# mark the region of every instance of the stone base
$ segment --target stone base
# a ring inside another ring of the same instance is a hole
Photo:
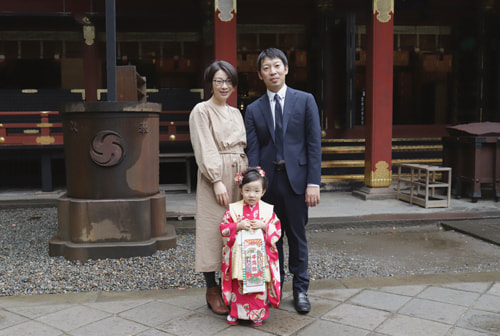
[[[176,247],[176,237],[163,237],[143,242],[135,242],[93,243],[91,244],[75,243],[68,241],[62,241],[54,237],[49,242],[49,256],[63,256],[65,259],[85,261],[91,259],[107,259],[105,258],[115,259],[142,256],[150,256],[158,250],[162,250]]]
[[[58,200],[58,234],[49,241],[49,256],[62,256],[70,260],[80,260],[142,256],[152,255],[158,250],[176,248],[176,235],[174,226],[166,224],[166,201],[164,191],[149,197],[128,199],[117,199],[95,200],[70,198],[63,194]]]
[[[352,191],[352,195],[365,200],[377,200],[396,199],[396,190],[392,187],[379,187],[375,188],[364,186],[360,188]]]

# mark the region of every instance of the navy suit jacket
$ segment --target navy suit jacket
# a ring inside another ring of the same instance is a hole
[[[284,106],[283,125],[284,158],[288,177],[293,190],[298,194],[304,194],[307,184],[313,184],[320,185],[321,177],[321,130],[318,109],[313,96],[308,93],[287,87]],[[247,135],[247,146],[246,150],[250,166],[261,166],[266,173],[270,183],[272,182],[274,171],[273,161],[275,161],[276,152],[273,120],[270,103],[266,93],[247,107],[245,115],[245,123]]]

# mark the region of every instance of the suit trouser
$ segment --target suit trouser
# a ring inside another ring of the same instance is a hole
[[[281,284],[283,285],[285,274],[284,266],[283,237],[286,233],[289,249],[289,270],[293,275],[293,292],[307,292],[309,287],[308,264],[308,250],[305,225],[306,227],[308,216],[308,208],[305,202],[305,194],[297,195],[291,188],[287,174],[285,170],[279,171],[275,171],[272,182],[263,198],[266,201],[274,205],[274,210],[281,222],[282,232],[282,237],[277,243],[280,264]]]

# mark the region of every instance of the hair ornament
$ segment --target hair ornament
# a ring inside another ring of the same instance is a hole
[[[259,166],[256,167],[256,168],[258,171],[260,175],[260,176],[264,177],[265,175],[265,171]]]
[[[242,173],[238,173],[234,176],[234,180],[236,184],[240,184],[242,182],[243,178],[243,177]]]

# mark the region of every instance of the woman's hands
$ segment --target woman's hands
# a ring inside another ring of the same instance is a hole
[[[222,181],[218,181],[213,184],[213,188],[216,198],[217,203],[227,208],[229,205],[229,198],[226,186],[224,184]]]

